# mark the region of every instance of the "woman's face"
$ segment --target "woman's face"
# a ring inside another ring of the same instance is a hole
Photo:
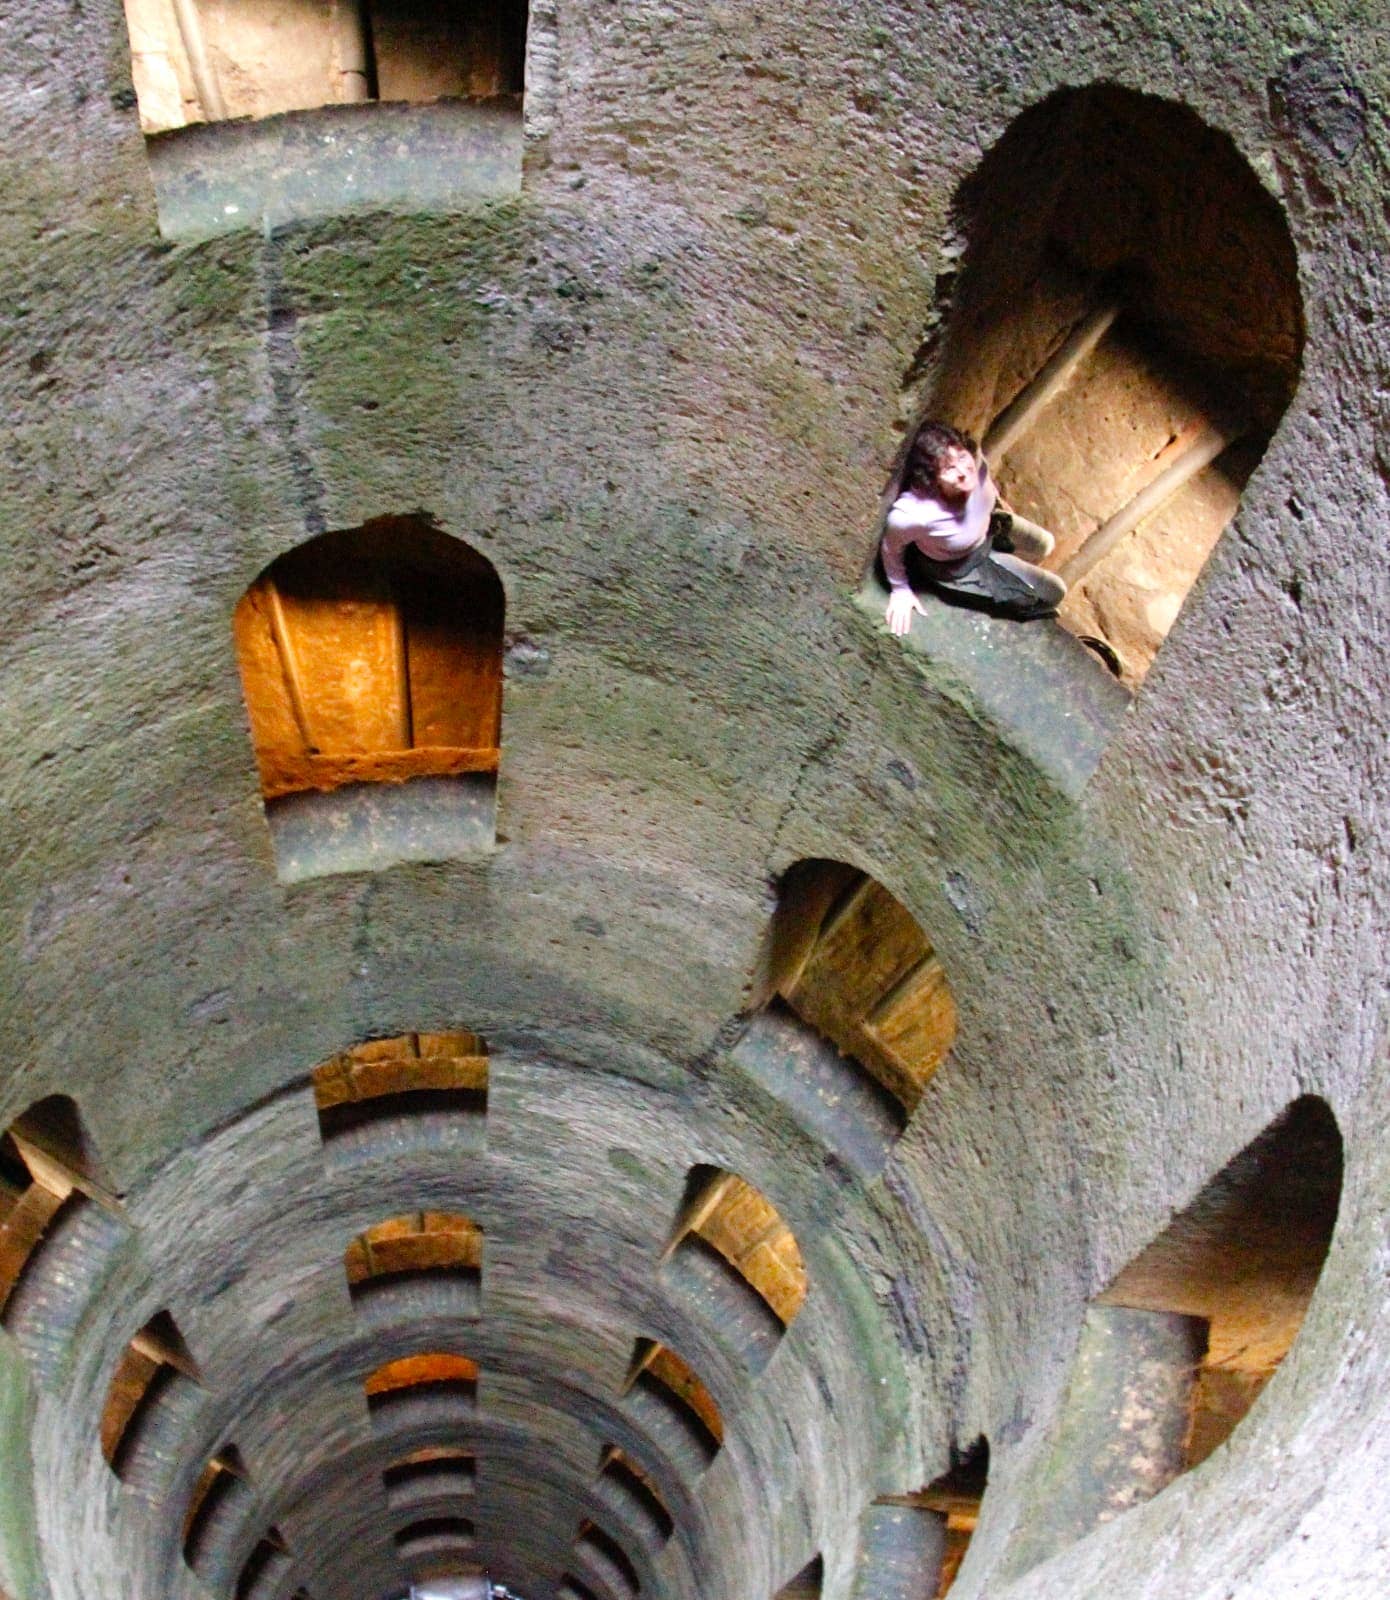
[[[967,497],[979,485],[979,473],[974,457],[967,451],[954,447],[946,453],[938,471],[938,487],[948,498],[959,499]]]

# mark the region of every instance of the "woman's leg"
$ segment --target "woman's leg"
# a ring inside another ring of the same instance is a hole
[[[991,549],[985,558],[964,571],[932,573],[929,578],[931,585],[962,602],[1021,619],[1052,614],[1068,590],[1062,579],[1008,553]]]
[[[1021,584],[1027,592],[1027,597],[1039,611],[1054,610],[1067,594],[1067,585],[1060,577],[1014,555],[992,550],[985,566],[1003,570],[1014,581],[1000,586],[1004,591],[1000,596],[1001,601],[1012,604],[1017,594],[1016,584]]]
[[[1010,536],[1012,552],[1031,562],[1040,562],[1047,559],[1055,548],[1055,538],[1048,530],[1014,513],[1011,518]]]

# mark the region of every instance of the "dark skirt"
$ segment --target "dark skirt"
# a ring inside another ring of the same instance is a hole
[[[1039,582],[1035,587],[1025,574],[992,560],[995,550],[1013,553],[1009,515],[995,512],[985,539],[976,549],[955,562],[940,562],[929,559],[910,546],[905,555],[905,565],[914,589],[933,589],[944,599],[1017,617],[1052,614],[1056,607],[1055,580],[1038,569]]]

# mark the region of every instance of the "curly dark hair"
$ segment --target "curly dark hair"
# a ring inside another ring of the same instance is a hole
[[[954,450],[964,450],[974,457],[978,455],[978,445],[971,436],[949,425],[938,422],[927,422],[920,429],[909,452],[903,476],[903,487],[917,493],[930,494],[937,490],[939,471],[948,453]]]

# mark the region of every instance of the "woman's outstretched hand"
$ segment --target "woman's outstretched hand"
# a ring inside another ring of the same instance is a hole
[[[926,615],[925,609],[912,589],[902,588],[891,591],[886,611],[886,620],[891,633],[898,638],[904,636],[909,632],[914,612]]]

